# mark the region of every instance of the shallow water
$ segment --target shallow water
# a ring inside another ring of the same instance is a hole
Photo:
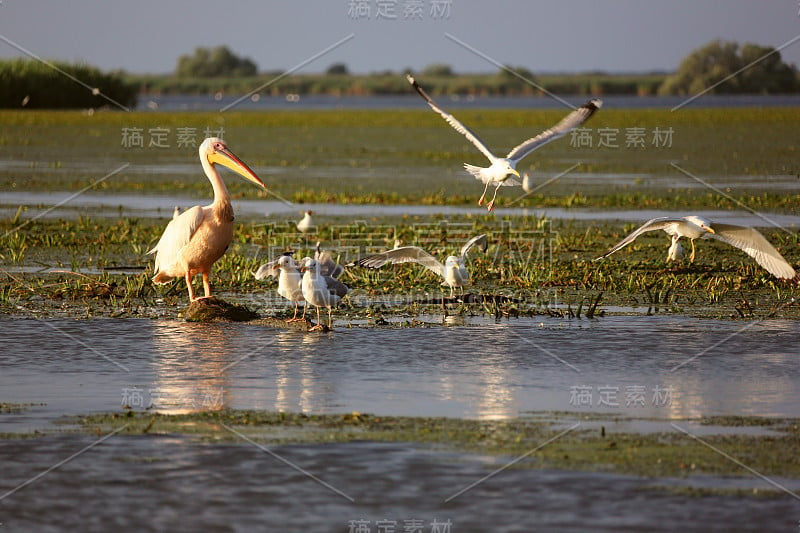
[[[477,418],[508,418],[530,411],[594,411],[663,418],[724,414],[800,417],[800,371],[795,343],[800,331],[798,322],[774,320],[759,322],[716,321],[670,316],[616,316],[593,320],[551,318],[468,321],[463,326],[404,329],[348,329],[341,321],[333,334],[305,334],[245,324],[198,324],[167,320],[116,319],[72,320],[0,319],[3,353],[0,357],[2,401],[39,404],[18,415],[6,416],[6,426],[17,429],[41,427],[63,414],[119,410],[125,404],[140,410],[152,405],[169,412],[197,409],[239,408],[328,413],[357,411],[386,415],[441,416]]]
[[[347,532],[360,523],[375,532],[380,521],[400,532],[408,524],[422,525],[422,531],[460,532],[563,531],[707,531],[731,527],[737,531],[793,531],[798,513],[797,502],[789,497],[763,499],[719,496],[690,498],[653,487],[685,485],[681,480],[647,480],[630,476],[531,469],[508,469],[454,498],[449,498],[503,465],[508,459],[438,452],[413,445],[362,443],[270,447],[268,453],[247,443],[205,445],[181,436],[147,437],[114,436],[70,462],[3,500],[0,510],[4,531],[234,531]],[[33,473],[50,466],[54,457],[65,458],[97,441],[91,436],[59,436],[39,439],[34,446],[24,441],[0,441],[0,452],[5,464],[2,485],[25,482]],[[329,485],[331,489],[279,461],[278,456]],[[748,486],[747,482],[727,480],[727,487]]]
[[[800,331],[800,323],[789,321],[740,322],[702,320],[669,316],[620,316],[589,320],[545,318],[496,321],[483,317],[454,318],[448,327],[405,329],[348,329],[341,322],[332,334],[305,334],[245,324],[192,324],[173,320],[107,319],[92,320],[0,318],[0,402],[35,403],[19,413],[0,414],[2,431],[52,430],[63,415],[154,407],[166,412],[236,408],[328,413],[357,411],[385,415],[442,416],[497,419],[551,410],[664,418],[719,414],[800,416],[800,372],[795,341]],[[347,531],[360,520],[376,532],[378,523],[422,524],[425,532],[450,520],[450,533],[469,531],[591,530],[708,531],[710,525],[742,531],[791,530],[800,512],[797,501],[787,495],[767,499],[736,496],[691,497],[656,488],[689,486],[758,490],[772,487],[745,472],[734,478],[647,479],[609,474],[511,468],[447,502],[448,498],[506,464],[511,458],[458,453],[412,444],[360,443],[258,447],[243,440],[226,444],[199,443],[186,436],[112,436],[98,444],[101,435],[50,434],[33,439],[0,441],[0,522],[5,531],[209,530],[220,531]],[[663,422],[634,423],[605,421],[608,431],[670,431]],[[79,452],[83,452],[18,491],[14,488]],[[704,429],[684,421],[681,426],[696,434]],[[577,400],[579,389],[590,394],[589,404]],[[779,480],[795,491],[796,481]]]
[[[349,96],[304,95],[290,101],[287,97],[270,97],[260,96],[256,99],[244,99],[235,106],[238,110],[288,109],[418,109],[420,105],[419,97],[410,95]],[[223,95],[155,95],[139,100],[137,110],[148,111],[204,110],[217,111],[238,101],[241,97],[233,95]],[[508,97],[496,96],[469,96],[453,95],[446,99],[449,108],[504,109],[521,109],[562,108],[563,104],[554,99],[545,97],[515,96]],[[800,98],[796,95],[706,95],[695,105],[707,107],[792,106],[800,105]],[[685,103],[685,96],[656,96],[644,97],[624,95],[604,95],[604,107],[629,109],[640,108],[670,108]],[[580,105],[588,98],[582,95],[566,97],[576,105]]]
[[[121,195],[101,195],[85,194],[70,200],[67,204],[61,205],[72,194],[53,192],[5,192],[0,195],[0,216],[13,216],[20,206],[28,206],[23,219],[38,217],[56,218],[70,216],[90,210],[93,217],[123,217],[171,218],[175,206],[184,207],[208,203],[207,199],[167,196]],[[369,217],[441,216],[486,215],[486,209],[481,207],[460,207],[437,205],[323,204],[312,203],[291,205],[275,200],[234,200],[233,205],[237,216],[273,220],[298,220],[301,210],[313,210],[317,219],[323,221],[325,217],[353,217],[357,220]],[[682,216],[690,214],[684,211],[650,210],[627,210],[611,209],[602,211],[590,209],[500,207],[494,210],[496,217],[513,216],[533,216],[567,220],[621,220],[642,222],[658,216]],[[758,215],[742,210],[694,210],[691,214],[701,215],[717,222],[758,227],[781,227],[789,229],[800,226],[800,215],[766,213]]]

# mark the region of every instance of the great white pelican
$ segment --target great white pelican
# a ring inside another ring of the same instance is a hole
[[[197,301],[192,285],[193,277],[202,273],[205,299],[211,296],[209,277],[213,264],[224,254],[233,239],[234,229],[234,215],[229,193],[217,169],[217,165],[222,165],[232,170],[251,182],[263,188],[267,187],[247,165],[232,152],[220,138],[206,138],[198,149],[202,167],[213,188],[214,198],[210,205],[191,207],[170,221],[156,246],[147,253],[156,255],[153,281],[158,284],[167,283],[175,278],[185,277],[190,301]]]

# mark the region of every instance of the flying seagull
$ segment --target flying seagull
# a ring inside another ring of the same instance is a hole
[[[631,243],[640,235],[648,231],[662,230],[672,237],[672,241],[667,260],[678,258],[683,252],[678,241],[682,236],[690,239],[692,249],[689,259],[693,263],[695,255],[695,240],[699,238],[714,238],[740,249],[755,259],[758,264],[779,279],[797,279],[797,273],[775,248],[755,228],[728,224],[714,223],[703,217],[691,215],[680,218],[672,217],[658,217],[648,221],[621,241],[605,254],[595,260],[603,259]]]
[[[505,158],[496,157],[483,142],[470,129],[465,126],[452,115],[439,108],[426,92],[421,88],[412,76],[408,74],[407,79],[414,88],[426,101],[431,108],[442,116],[447,123],[464,136],[488,158],[491,164],[489,167],[480,167],[464,163],[464,168],[477,179],[486,184],[483,193],[479,200],[477,205],[483,205],[490,184],[496,186],[493,197],[486,207],[492,212],[499,187],[520,185],[519,181],[510,176],[521,178],[516,168],[518,162],[535,150],[547,143],[564,135],[573,129],[581,125],[592,116],[594,112],[602,106],[602,100],[594,99],[573,111],[553,127],[523,142],[511,150]]]
[[[453,296],[455,287],[460,287],[463,292],[463,287],[469,284],[469,275],[465,265],[467,254],[473,246],[480,246],[484,253],[488,246],[487,236],[484,234],[471,238],[461,249],[460,256],[448,256],[443,264],[430,254],[421,248],[414,246],[406,246],[363,257],[351,264],[376,269],[381,267],[388,263],[394,264],[412,262],[417,263],[433,271],[444,279],[443,283],[451,287],[451,297]]]

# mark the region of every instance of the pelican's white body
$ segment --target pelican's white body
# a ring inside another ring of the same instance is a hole
[[[203,169],[212,186],[214,195],[212,204],[205,206],[195,206],[181,213],[176,210],[156,246],[147,253],[155,255],[154,274],[153,281],[158,284],[166,283],[177,277],[185,277],[190,299],[195,300],[191,282],[195,275],[202,274],[206,298],[211,295],[210,286],[208,278],[213,264],[223,256],[233,239],[234,229],[234,215],[229,193],[215,165],[218,163],[227,166],[252,182],[264,187],[264,185],[250,169],[229,150],[222,140],[215,138],[207,138],[200,146],[198,151]]]

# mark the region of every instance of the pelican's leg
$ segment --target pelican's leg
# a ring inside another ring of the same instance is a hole
[[[206,299],[211,297],[211,291],[209,277],[209,272],[202,272],[203,285],[204,289],[204,296],[193,299],[193,301],[201,299]],[[191,288],[189,293],[192,293]]]
[[[190,272],[187,271],[186,275],[185,273],[185,278],[187,286],[190,302],[194,302],[195,301],[195,297],[192,285],[192,279],[193,277]]]
[[[329,320],[328,329],[332,331],[333,330],[332,323],[332,306],[328,306],[329,318]]]
[[[480,198],[478,202],[478,205],[482,207],[483,203],[485,200],[486,193],[487,193],[490,182],[487,181],[483,193]]]
[[[499,183],[495,189],[492,199],[487,206],[488,211],[493,211],[494,207],[494,205],[497,193],[499,189],[502,185],[502,181],[501,183]]]
[[[692,249],[689,260],[691,264],[693,262],[695,258],[695,244],[694,239],[690,239]]]

